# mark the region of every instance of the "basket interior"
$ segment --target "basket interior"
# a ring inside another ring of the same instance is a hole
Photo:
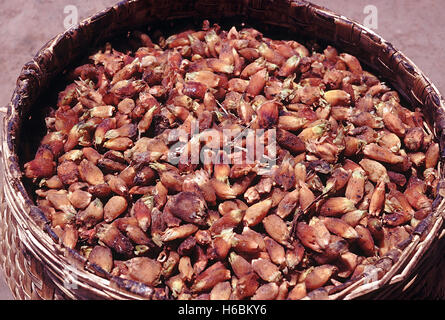
[[[32,159],[42,138],[45,134],[45,118],[48,114],[51,107],[56,106],[58,92],[62,91],[69,82],[67,78],[68,71],[88,61],[89,56],[104,46],[106,42],[110,42],[114,48],[120,51],[135,50],[128,42],[128,35],[130,31],[139,30],[150,35],[155,44],[161,35],[166,38],[170,35],[192,28],[199,29],[205,17],[182,18],[147,24],[142,24],[123,30],[119,30],[108,36],[99,36],[94,41],[94,45],[82,48],[76,52],[76,57],[68,61],[63,59],[63,49],[55,53],[62,62],[57,72],[50,75],[48,83],[33,97],[35,103],[22,105],[21,115],[12,134],[14,138],[14,148],[19,166],[23,169],[23,164]],[[321,52],[328,45],[334,46],[341,52],[347,52],[354,55],[358,53],[351,45],[341,46],[339,42],[313,38],[306,33],[296,31],[283,25],[267,23],[254,18],[250,19],[242,15],[216,19],[209,18],[210,24],[217,23],[225,30],[229,30],[233,25],[239,30],[245,27],[254,27],[269,38],[285,40],[290,39],[298,41],[304,45],[311,51]],[[412,109],[423,106],[417,100],[412,98],[412,92],[404,90],[394,80],[381,75],[380,68],[376,65],[375,60],[370,59],[366,56],[359,57],[365,70],[369,71],[377,76],[391,87],[398,91],[402,99],[401,104]],[[35,186],[26,179],[21,179],[29,199],[35,200]],[[431,128],[435,128],[434,114],[428,113],[427,119]]]

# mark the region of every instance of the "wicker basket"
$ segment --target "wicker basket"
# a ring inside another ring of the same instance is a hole
[[[158,298],[151,288],[139,283],[112,277],[109,273],[99,276],[91,271],[92,267],[79,254],[60,245],[43,214],[34,204],[21,178],[21,167],[27,154],[27,146],[32,138],[26,136],[31,130],[23,130],[25,119],[33,112],[42,113],[40,100],[50,86],[54,85],[58,76],[72,63],[108,39],[123,35],[131,29],[153,27],[171,29],[189,23],[200,25],[203,19],[228,25],[234,24],[239,26],[244,22],[263,31],[288,37],[307,36],[333,45],[360,58],[363,64],[389,82],[412,106],[422,108],[433,131],[440,142],[440,150],[443,155],[445,136],[445,104],[437,89],[407,57],[372,31],[344,17],[304,1],[268,0],[190,0],[174,1],[135,0],[119,3],[81,22],[79,26],[71,29],[49,41],[30,62],[25,65],[18,79],[16,88],[3,121],[2,138],[1,176],[2,180],[0,227],[0,265],[4,270],[8,284],[16,299],[125,299]],[[329,295],[328,299],[349,299],[356,298],[377,299],[428,298],[435,299],[445,297],[442,272],[444,245],[442,227],[443,223],[445,187],[441,156],[439,168],[442,181],[439,185],[439,196],[434,203],[433,213],[422,221],[409,240],[398,248],[392,250],[377,262],[373,271],[383,271],[383,277],[373,280],[366,276],[347,283]]]

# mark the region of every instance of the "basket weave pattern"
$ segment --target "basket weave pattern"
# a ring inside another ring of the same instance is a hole
[[[112,277],[100,277],[88,271],[89,265],[80,255],[59,245],[42,213],[35,206],[21,183],[21,173],[17,156],[22,119],[36,103],[39,95],[47,89],[56,75],[60,73],[76,58],[105,40],[126,30],[149,25],[161,21],[174,23],[177,19],[192,18],[198,25],[204,18],[214,22],[225,18],[260,24],[261,31],[281,29],[290,34],[305,35],[328,42],[344,51],[357,56],[367,66],[386,79],[414,107],[422,108],[440,144],[440,148],[443,154],[445,138],[445,104],[437,89],[407,57],[373,32],[348,19],[304,1],[260,0],[195,1],[191,0],[175,1],[134,0],[120,3],[81,22],[77,28],[71,29],[49,41],[30,62],[25,65],[21,73],[2,128],[2,179],[0,223],[0,266],[4,269],[8,283],[16,299],[109,299],[154,298],[152,289],[141,284]],[[435,200],[433,213],[421,222],[408,242],[389,252],[377,262],[376,269],[386,273],[380,280],[371,282],[365,277],[353,282],[348,282],[329,296],[330,299],[371,298],[375,299],[428,297],[437,298],[445,296],[442,288],[439,284],[443,272],[437,267],[443,259],[444,245],[442,227],[443,223],[445,186],[443,179],[443,158],[441,156],[439,192],[440,196]]]

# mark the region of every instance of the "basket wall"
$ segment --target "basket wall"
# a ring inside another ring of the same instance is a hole
[[[42,213],[35,206],[21,183],[21,172],[17,155],[19,149],[22,120],[36,104],[43,92],[51,85],[51,81],[79,56],[101,43],[107,38],[119,34],[124,30],[153,24],[162,21],[173,25],[176,20],[191,18],[198,24],[205,18],[213,22],[226,18],[236,21],[256,22],[261,31],[276,30],[285,30],[287,34],[305,35],[328,42],[344,51],[359,57],[363,63],[388,80],[413,106],[422,108],[439,140],[442,153],[444,149],[445,125],[444,102],[437,89],[407,57],[373,32],[348,19],[304,1],[266,0],[195,1],[191,0],[175,1],[134,0],[120,3],[80,23],[77,28],[71,29],[49,41],[29,63],[25,65],[20,76],[2,128],[2,179],[0,225],[0,264],[5,271],[8,284],[17,299],[108,299],[155,298],[151,289],[140,284],[110,277],[106,278],[99,277],[85,270],[89,268],[88,263],[77,254],[57,244],[57,237],[51,233]],[[436,200],[434,213],[424,220],[413,235],[410,242],[392,251],[378,262],[377,269],[387,272],[380,280],[368,283],[366,278],[359,280],[331,295],[330,299],[353,299],[444,298],[441,269],[436,267],[443,261],[443,207],[444,181],[439,184],[439,196]],[[440,170],[443,181],[442,156]]]

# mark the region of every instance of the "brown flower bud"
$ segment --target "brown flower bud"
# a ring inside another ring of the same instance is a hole
[[[178,217],[186,222],[198,224],[203,225],[207,214],[206,211],[206,204],[204,200],[195,193],[187,192],[181,192],[176,195],[170,198],[166,205],[174,216]]]
[[[41,146],[38,150],[36,154],[35,159],[29,162],[24,165],[25,173],[26,177],[31,178],[42,178],[49,177],[53,175],[55,170],[56,164],[53,160],[54,156],[48,147]]]
[[[374,245],[374,241],[371,233],[368,229],[360,225],[356,225],[355,229],[358,235],[357,243],[363,252],[366,256],[373,256],[375,251]]]
[[[299,265],[303,258],[305,250],[304,249],[303,245],[297,240],[292,243],[292,248],[287,249],[286,252],[286,265],[289,269],[293,270],[294,269]]]
[[[165,230],[161,238],[162,242],[170,241],[178,239],[186,238],[194,233],[198,230],[198,227],[192,224],[185,224],[187,225],[183,225]]]
[[[191,261],[190,257],[186,256],[182,256],[179,261],[178,268],[181,278],[186,281],[190,281],[192,279],[194,272],[191,262]]]
[[[377,185],[371,197],[369,208],[369,211],[370,215],[375,216],[379,216],[384,206],[385,200],[385,188],[386,184],[382,179]]]
[[[234,295],[236,299],[244,299],[253,296],[257,290],[259,286],[258,276],[255,272],[251,272],[244,275],[239,278],[236,284],[234,291]]]
[[[254,270],[259,276],[261,278],[265,281],[270,282],[278,282],[282,277],[282,275],[277,266],[269,260],[260,258],[261,259],[253,259],[251,263]]]
[[[357,239],[358,235],[356,231],[348,224],[342,220],[337,218],[325,217],[324,216],[321,220],[329,231],[337,235],[346,239]]]
[[[266,199],[251,206],[247,209],[243,218],[244,223],[249,227],[254,226],[260,223],[270,210],[272,204],[272,200],[270,199]]]
[[[240,278],[245,275],[250,273],[254,271],[251,264],[244,258],[240,255],[236,254],[235,252],[231,252],[228,259],[232,269],[235,274],[238,278]]]
[[[279,286],[275,283],[268,283],[259,287],[255,293],[251,300],[273,300],[277,297],[279,290]]]
[[[338,269],[334,266],[330,265],[322,265],[320,266],[314,267],[311,272],[307,275],[304,281],[305,284],[308,291],[309,291],[322,287],[331,277],[337,270]]]
[[[369,180],[376,183],[380,181],[382,178],[385,182],[389,182],[389,179],[386,168],[380,163],[376,161],[369,159],[364,158],[366,159],[364,159],[360,161],[360,165],[365,171]]]
[[[101,170],[91,162],[85,159],[83,160],[82,160],[78,167],[80,177],[83,181],[87,182],[92,185],[96,185],[105,183],[104,178],[104,176]]]
[[[160,280],[161,273],[162,267],[161,263],[152,259],[145,257],[136,257],[131,259],[124,262],[125,265],[128,269],[128,276],[132,279],[141,282],[150,286],[154,286],[158,284]]]
[[[79,189],[72,192],[68,193],[68,198],[71,203],[75,208],[80,209],[84,209],[90,204],[92,197],[92,195],[88,192]]]
[[[368,157],[374,160],[391,164],[396,164],[400,163],[404,161],[402,156],[396,155],[388,149],[384,147],[382,147],[374,143],[373,143],[366,145],[363,150],[364,154]]]
[[[286,260],[285,253],[285,249],[277,242],[271,238],[270,238],[266,236],[264,239],[265,244],[267,252],[272,262],[279,266],[284,266]]]
[[[299,222],[297,225],[296,231],[296,235],[303,245],[308,248],[317,252],[322,252],[322,249],[319,244],[317,240],[317,235],[315,229],[304,222]]]
[[[76,246],[79,238],[78,231],[75,226],[71,225],[72,224],[67,224],[64,228],[61,239],[64,246],[73,250]]]
[[[262,104],[261,104],[257,110],[257,117],[260,128],[268,128],[276,124],[278,120],[278,115],[279,111],[278,109],[279,103],[275,101],[267,101]]]
[[[325,92],[324,97],[328,103],[332,106],[343,105],[348,105],[350,102],[350,95],[346,92],[342,90],[330,90]]]
[[[210,300],[229,300],[232,293],[232,288],[230,282],[226,281],[218,283],[214,286],[210,293]]]
[[[104,219],[107,223],[112,221],[122,214],[126,210],[128,205],[127,201],[124,197],[120,196],[114,196],[108,200],[104,207]]]
[[[353,171],[351,177],[348,182],[345,193],[345,197],[352,201],[356,204],[360,202],[362,199],[364,195],[364,189],[366,178],[364,174],[364,170],[358,169]]]
[[[97,265],[107,272],[111,272],[111,271],[113,267],[113,259],[111,250],[108,247],[97,245],[91,251],[88,256],[88,260],[89,262]]]
[[[119,254],[122,254],[128,256],[132,254],[133,250],[133,246],[127,237],[126,237],[119,231],[117,227],[111,224],[104,224],[97,227],[97,237],[104,243]]]
[[[133,146],[133,142],[130,138],[124,137],[117,137],[119,138],[114,138],[109,140],[104,143],[105,148],[117,151],[124,151],[132,147]]]
[[[67,160],[67,161],[62,162],[57,168],[57,174],[61,181],[64,185],[70,185],[78,181],[79,176],[79,172],[77,164],[75,162]]]
[[[423,129],[418,127],[413,127],[415,128],[408,129],[404,138],[404,143],[407,149],[411,151],[417,151],[422,147],[424,140],[424,134]]]
[[[352,211],[356,209],[353,201],[347,198],[343,197],[333,197],[328,199],[321,205],[320,210],[320,215],[337,217],[342,215],[348,212]]]
[[[368,212],[365,210],[355,210],[347,213],[342,216],[341,219],[353,227],[360,223],[361,220],[367,216]]]
[[[205,291],[210,289],[219,283],[230,279],[230,271],[224,267],[224,266],[221,262],[217,262],[211,266],[197,276],[191,288],[192,292],[200,292]]]
[[[426,169],[431,168],[435,168],[438,162],[439,158],[439,144],[437,143],[432,143],[427,150],[427,151],[425,154],[425,167]]]
[[[299,300],[303,298],[307,295],[305,282],[301,283],[299,283],[289,292],[288,297],[289,300]]]

